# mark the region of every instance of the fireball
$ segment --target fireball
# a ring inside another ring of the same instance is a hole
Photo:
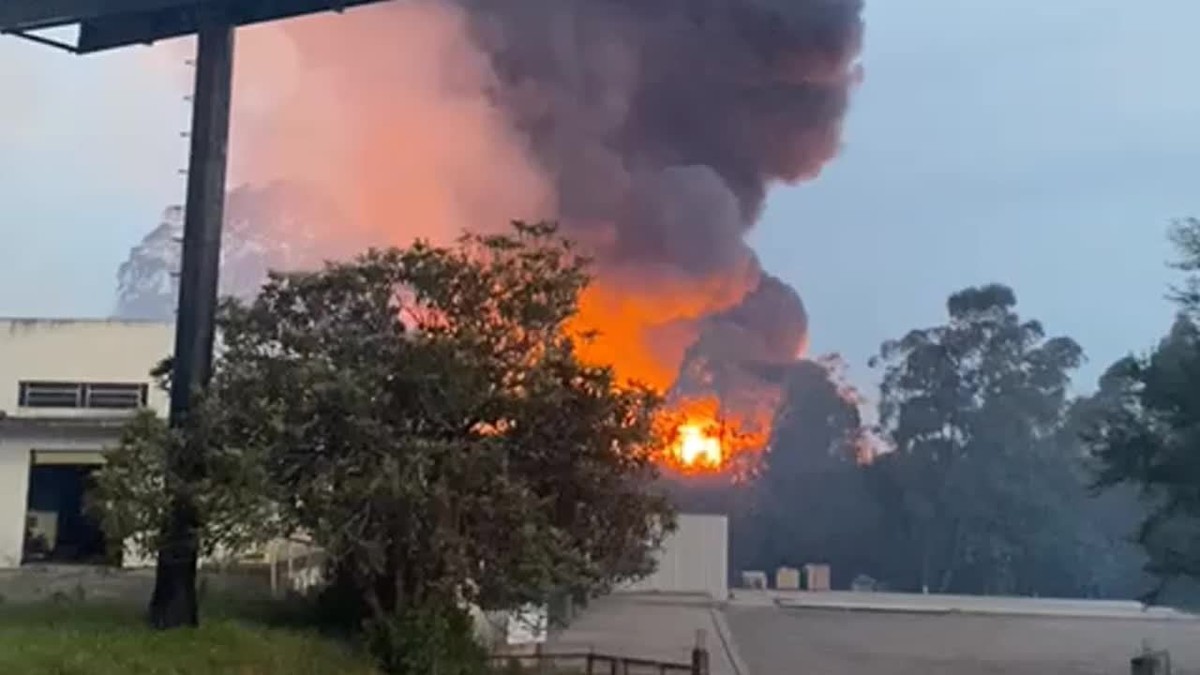
[[[678,440],[675,445],[674,452],[677,460],[684,468],[717,468],[722,465],[723,455],[720,438],[710,433],[703,424],[689,422],[681,425],[678,431]]]
[[[724,411],[713,397],[677,400],[663,412],[661,421],[669,431],[670,441],[663,454],[661,464],[675,473],[692,477],[725,475],[735,478],[753,473],[762,449],[766,447],[767,435],[762,421]]]

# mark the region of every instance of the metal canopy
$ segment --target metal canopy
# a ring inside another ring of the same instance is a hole
[[[11,33],[35,39],[29,32],[48,28],[79,25],[78,44],[54,44],[78,53],[89,53],[136,44],[148,44],[160,40],[198,33],[202,11],[219,9],[232,25],[239,26],[327,11],[336,11],[355,6],[369,4],[381,0],[0,0],[0,33]]]

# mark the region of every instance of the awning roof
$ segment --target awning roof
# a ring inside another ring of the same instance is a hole
[[[0,436],[11,432],[32,433],[96,433],[101,432],[118,433],[129,421],[131,416],[127,415],[80,416],[0,416]]]
[[[77,44],[73,45],[48,41],[57,46],[79,53],[87,53],[136,44],[146,44],[161,40],[195,33],[198,28],[200,11],[213,8],[226,12],[232,24],[239,26],[327,11],[336,11],[381,0],[26,0],[0,0],[0,33],[11,33],[28,37],[27,33],[42,29],[78,25],[80,30]]]

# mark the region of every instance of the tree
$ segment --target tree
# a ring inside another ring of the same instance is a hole
[[[1200,322],[1200,221],[1189,219],[1176,224],[1170,235],[1181,257],[1176,267],[1186,273],[1185,283],[1172,294],[1179,311],[1169,333],[1150,354],[1143,357],[1130,356],[1115,363],[1106,374],[1110,390],[1108,406],[1093,420],[1084,437],[1094,457],[1101,463],[1098,482],[1101,487],[1130,486],[1138,489],[1149,510],[1136,535],[1149,559],[1147,570],[1160,581],[1148,596],[1155,600],[1173,580],[1200,580]]]
[[[1142,572],[1146,559],[1132,539],[1144,511],[1135,490],[1126,487],[1098,490],[1094,484],[1098,467],[1084,440],[1087,430],[1103,417],[1119,396],[1118,382],[1107,374],[1100,378],[1097,390],[1090,395],[1077,398],[1072,402],[1060,434],[1060,444],[1072,461],[1060,467],[1066,478],[1059,496],[1062,507],[1049,524],[1048,533],[1055,540],[1047,542],[1048,549],[1066,554],[1051,559],[1062,567],[1052,572],[1075,583],[1078,592],[1083,595],[1132,599],[1145,591],[1147,581]]]
[[[864,466],[870,459],[863,451],[864,433],[857,394],[844,382],[841,363],[835,356],[816,361],[804,360],[790,366],[762,469],[755,482],[738,490],[750,490],[749,503],[733,515],[731,554],[734,569],[770,570],[812,562],[829,562],[837,585],[844,585],[852,575],[863,572],[877,573],[878,546],[877,527],[879,514],[868,491]]]
[[[873,469],[875,488],[898,540],[893,550],[912,553],[901,562],[903,585],[942,592],[951,590],[1000,593],[1034,592],[1042,556],[1047,512],[1059,512],[1058,496],[1071,481],[1057,436],[1066,414],[1069,374],[1082,360],[1082,349],[1069,337],[1048,338],[1037,321],[1023,321],[1015,311],[1016,297],[1011,289],[996,284],[963,290],[949,297],[947,324],[912,331],[900,340],[885,343],[873,364],[884,368],[880,405],[880,422],[893,451],[879,458]]]
[[[246,466],[237,483],[207,485],[206,490],[236,492],[206,510],[205,544],[243,543],[247,534],[304,534],[331,554],[333,580],[352,596],[356,618],[366,621],[390,672],[434,672],[457,648],[430,634],[408,641],[407,630],[458,630],[464,601],[491,609],[544,601],[553,590],[595,592],[652,570],[652,550],[672,524],[672,511],[656,488],[656,459],[668,440],[657,420],[659,397],[649,389],[616,381],[612,369],[580,362],[568,325],[587,280],[586,265],[550,225],[516,224],[510,234],[464,237],[448,249],[419,242],[410,248],[376,251],[313,273],[273,274],[253,302],[227,300],[220,313],[221,348],[211,388],[202,405],[204,448],[220,449],[221,464]],[[218,529],[231,505],[246,506],[245,493],[259,495],[254,522]],[[105,471],[114,476],[146,447],[146,435],[132,434]]]

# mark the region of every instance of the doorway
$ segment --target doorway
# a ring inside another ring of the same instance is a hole
[[[106,539],[99,523],[86,509],[89,495],[94,488],[94,475],[100,464],[94,463],[38,463],[37,456],[42,453],[35,453],[30,467],[23,563],[109,564],[113,562]]]

